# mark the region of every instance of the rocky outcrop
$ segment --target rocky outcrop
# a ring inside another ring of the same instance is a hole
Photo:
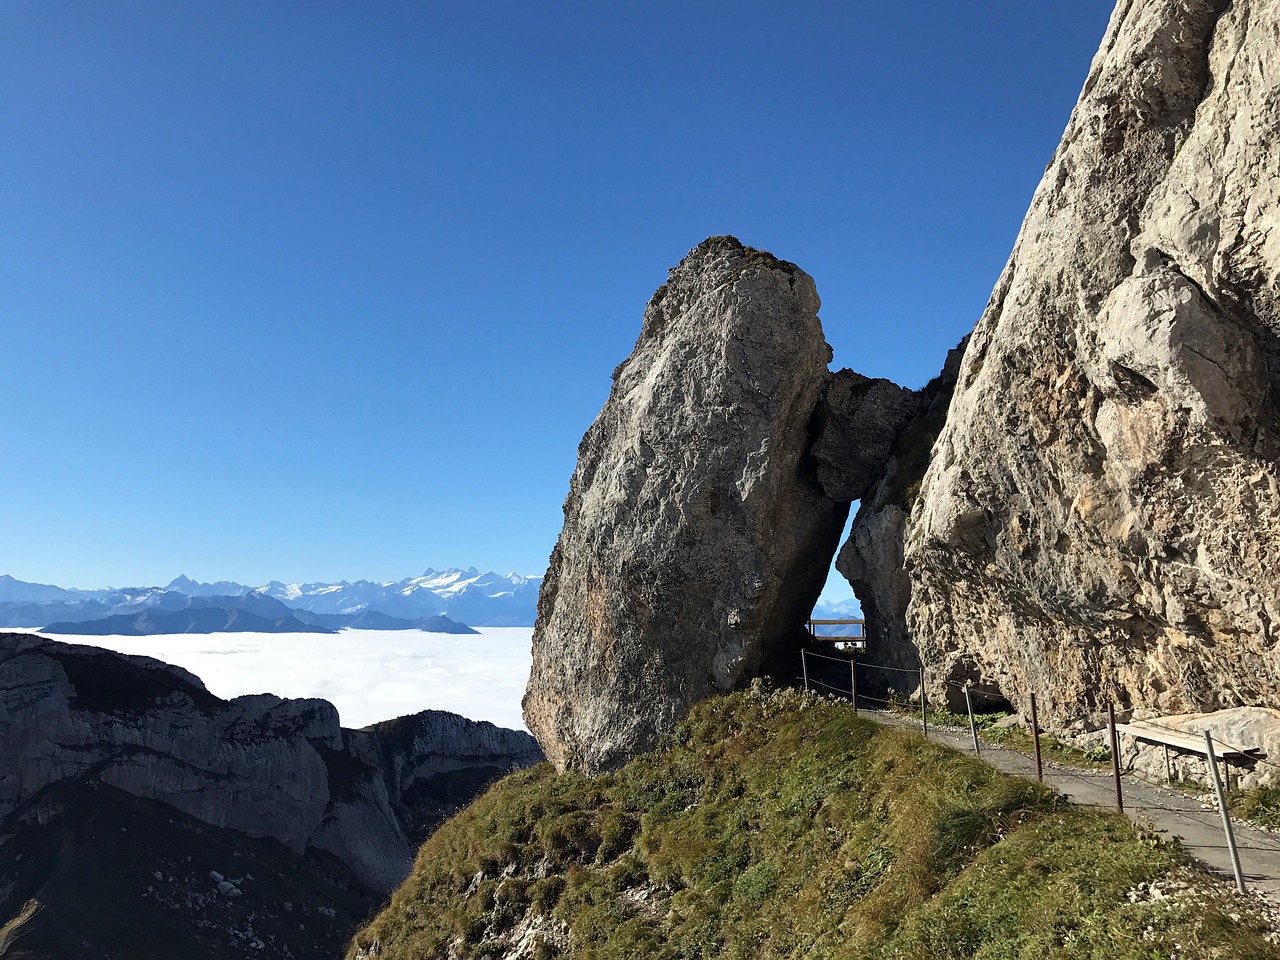
[[[415,849],[435,827],[482,792],[487,785],[514,769],[531,766],[545,759],[531,736],[526,733],[502,728],[487,722],[475,722],[444,711],[430,710],[376,724],[362,731],[347,731],[351,746],[379,767],[396,817]]]
[[[238,960],[266,957],[330,960],[385,896],[361,883],[340,862],[313,849],[301,856],[274,840],[256,838],[188,816],[164,802],[145,799],[88,779],[57,782],[39,793],[0,829],[0,956],[39,960]]]
[[[904,621],[910,644],[931,669],[932,696],[944,696],[947,678],[975,677],[1023,707],[1030,692],[1040,694],[1041,716],[1056,729],[1092,726],[1107,700],[1142,715],[1204,711],[1272,701],[1280,694],[1280,585],[1280,487],[1276,474],[1280,348],[1280,62],[1278,0],[1120,0],[1062,142],[1038,189],[1009,262],[967,348],[948,413],[918,495],[904,505],[904,569],[910,581]],[[858,519],[853,538],[878,539],[873,512]]]
[[[596,771],[613,765],[654,744],[698,700],[738,685],[803,641],[802,625],[821,588],[848,509],[823,495],[809,449],[815,409],[827,384],[830,355],[817,314],[819,300],[812,279],[798,267],[723,236],[695,247],[650,300],[636,347],[615,372],[610,398],[583,440],[564,510],[566,519],[541,592],[533,645],[533,667],[524,704],[526,722],[555,764]]]
[[[298,854],[321,850],[343,862],[366,886],[387,891],[406,875],[414,850],[411,840],[430,826],[421,796],[440,794],[439,809],[455,808],[498,774],[542,759],[529,735],[433,711],[360,732],[341,728],[335,707],[323,700],[287,700],[268,694],[220,700],[187,671],[147,658],[61,643],[26,634],[0,635],[0,829],[53,785],[92,781],[142,798],[159,800],[203,822],[253,836],[274,838]]]
[[[918,395],[885,379],[871,379],[844,368],[832,376],[818,410],[821,426],[811,451],[817,463],[817,476],[825,494],[833,501],[847,503],[863,498],[882,476],[895,444],[904,427],[918,415],[922,400]]]
[[[835,568],[849,581],[859,599],[870,642],[859,663],[888,667],[895,671],[917,671],[920,666],[919,654],[907,631],[906,612],[912,593],[912,580],[904,566],[904,546],[911,506],[917,499],[934,444],[944,424],[967,340],[949,353],[942,372],[914,396],[913,415],[906,427],[900,430],[885,461],[881,465],[873,487],[863,493],[847,540],[840,551]],[[906,682],[911,673],[864,671],[863,684],[869,688],[893,688],[905,693],[914,686]]]

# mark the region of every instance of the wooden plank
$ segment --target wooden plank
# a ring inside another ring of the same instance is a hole
[[[807,622],[816,625],[846,625],[865,624],[865,619],[812,619]]]
[[[1201,738],[1143,721],[1135,721],[1125,724],[1117,724],[1116,729],[1138,739],[1169,746],[1204,756],[1208,756],[1205,744]],[[1221,757],[1246,757],[1260,752],[1260,748],[1228,746],[1224,744],[1218,752]]]

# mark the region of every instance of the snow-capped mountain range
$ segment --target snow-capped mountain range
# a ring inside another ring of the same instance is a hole
[[[7,574],[0,576],[0,626],[43,626],[54,621],[81,621],[149,609],[182,609],[192,597],[245,597],[259,593],[294,609],[320,614],[378,613],[410,620],[439,615],[474,626],[531,626],[534,621],[542,576],[501,575],[472,568],[428,569],[420,576],[394,582],[284,583],[276,580],[257,587],[226,581],[199,583],[182,574],[163,587],[86,590],[23,582]]]
[[[317,613],[350,613],[372,610],[394,616],[410,618],[438,614],[475,626],[529,626],[533,624],[542,576],[500,575],[472,567],[465,569],[426,570],[421,576],[396,582],[374,582],[363,580],[353,582],[292,584],[273,581],[257,589],[289,606]]]

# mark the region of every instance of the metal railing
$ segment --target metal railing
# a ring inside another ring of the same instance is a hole
[[[872,710],[913,708],[915,698],[910,696],[910,686],[918,684],[919,720],[923,736],[930,737],[929,708],[926,698],[926,666],[903,668],[863,662],[854,657],[838,658],[800,649],[802,680],[804,689],[851,700],[854,714],[858,713],[860,701],[868,702]],[[1241,893],[1245,892],[1245,880],[1228,810],[1226,785],[1230,784],[1230,775],[1222,776],[1218,768],[1219,759],[1225,771],[1229,759],[1280,766],[1254,748],[1243,748],[1223,742],[1204,730],[1201,737],[1164,727],[1156,721],[1116,723],[1114,705],[1108,703],[1106,720],[1107,744],[1115,793],[1114,810],[1124,814],[1119,733],[1163,745],[1168,748],[1204,756],[1214,791],[1237,888]],[[864,670],[885,671],[899,675],[908,689],[899,695],[891,686],[888,699],[873,696],[859,689],[859,674]],[[981,747],[972,694],[982,695],[986,692],[972,683],[943,679],[944,686],[963,690],[970,736],[975,754],[981,755]],[[808,662],[812,659],[848,664],[848,688],[831,685],[813,675]],[[1044,775],[1037,698],[1034,693],[1029,695],[1030,720],[1029,731],[1033,743],[1036,778],[1044,783]],[[818,636],[813,629],[814,624],[859,623],[863,621],[833,621],[811,620],[810,635],[819,640],[848,640],[856,638]],[[1085,779],[1068,769],[1059,767],[1059,774],[1070,778]],[[1135,772],[1128,774],[1139,780]]]

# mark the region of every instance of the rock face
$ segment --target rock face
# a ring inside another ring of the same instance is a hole
[[[906,612],[912,590],[912,579],[904,567],[903,550],[911,505],[917,498],[934,443],[944,424],[967,340],[949,354],[942,372],[914,397],[913,416],[898,436],[871,489],[864,492],[847,541],[841,549],[835,567],[849,581],[859,599],[870,643],[858,662],[891,668],[895,671],[917,671],[920,666],[920,657],[907,629]],[[903,673],[864,671],[863,683],[872,688],[891,687],[905,693]]]
[[[847,555],[851,574],[865,575],[867,548],[892,550],[892,529],[904,529],[905,592],[889,584],[895,571],[876,573],[875,606],[905,603],[901,623],[930,672],[931,696],[944,696],[944,679],[976,677],[1020,706],[1036,691],[1044,720],[1059,729],[1094,725],[1107,700],[1144,717],[1274,701],[1280,693],[1280,580],[1280,487],[1277,482],[1280,369],[1280,3],[1275,0],[1120,0],[1062,142],[1037,191],[1008,265],[968,345],[948,413],[918,495],[901,504],[902,521],[862,508]]]
[[[359,732],[341,728],[335,707],[323,700],[287,700],[268,694],[220,700],[189,672],[155,660],[62,643],[27,634],[0,635],[0,830],[55,784],[92,781],[140,798],[159,800],[203,822],[253,836],[274,838],[298,854],[322,850],[344,863],[362,883],[376,890],[389,890],[406,875],[414,850],[409,836],[421,837],[435,796],[441,811],[468,799],[489,779],[542,758],[529,735],[432,711]]]
[[[845,368],[833,375],[819,407],[821,428],[812,447],[812,454],[818,463],[817,476],[825,494],[833,501],[846,503],[863,498],[881,477],[898,437],[905,426],[917,416],[922,400],[920,396],[885,379],[870,379]]]
[[[695,247],[648,303],[637,346],[615,372],[611,396],[584,438],[564,509],[565,521],[539,600],[532,672],[524,704],[526,722],[556,766],[599,771],[653,745],[697,701],[754,677],[771,656],[785,656],[803,642],[803,623],[821,588],[848,509],[824,496],[809,449],[816,408],[828,381],[829,352],[817,314],[819,300],[812,279],[797,267],[722,236]]]

